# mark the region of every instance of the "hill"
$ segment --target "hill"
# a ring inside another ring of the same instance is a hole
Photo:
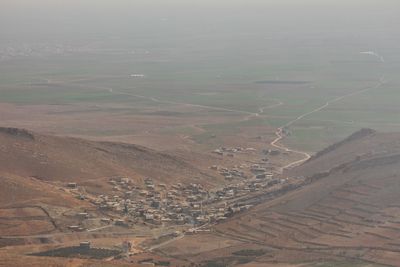
[[[0,247],[12,244],[41,243],[40,235],[62,233],[68,230],[69,225],[78,225],[82,222],[76,216],[70,215],[89,210],[97,216],[101,216],[91,202],[77,199],[77,193],[73,194],[66,189],[67,182],[76,182],[79,186],[79,190],[97,194],[111,194],[113,185],[108,184],[110,177],[119,176],[129,177],[136,185],[141,186],[144,178],[149,176],[156,182],[174,183],[179,182],[197,182],[202,181],[206,184],[217,182],[212,177],[186,162],[181,158],[138,146],[129,144],[108,142],[97,142],[74,138],[54,136],[36,133],[22,129],[0,127]],[[27,237],[35,237],[34,241]],[[13,237],[22,237],[17,240]]]
[[[0,128],[0,174],[5,173],[11,174],[21,177],[33,177],[39,180],[52,183],[59,183],[76,182],[86,186],[91,190],[98,190],[106,185],[107,180],[113,176],[128,176],[139,184],[145,177],[149,177],[159,182],[181,181],[192,182],[200,181],[211,184],[215,182],[214,178],[176,156],[158,152],[144,147],[130,144],[107,142],[97,142],[74,138],[53,136],[35,133],[23,129],[7,128]]]
[[[379,133],[365,128],[344,140],[318,153],[306,163],[287,173],[287,175],[297,176],[304,181],[303,186],[288,192],[282,196],[260,204],[246,212],[233,217],[225,222],[213,227],[211,233],[189,236],[174,242],[163,248],[161,252],[198,261],[226,264],[230,263],[249,262],[246,266],[262,266],[273,263],[286,263],[291,264],[308,262],[310,267],[317,263],[325,263],[329,266],[366,266],[399,266],[400,258],[400,184],[400,133]]]

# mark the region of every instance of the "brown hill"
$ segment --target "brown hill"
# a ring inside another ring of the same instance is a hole
[[[128,176],[141,186],[143,177],[150,177],[159,182],[174,183],[179,181],[186,182],[195,182],[202,181],[210,184],[216,182],[212,177],[187,163],[183,159],[139,146],[120,143],[87,141],[82,139],[65,137],[59,137],[35,133],[22,129],[0,127],[0,247],[12,244],[24,244],[28,242],[23,237],[64,232],[68,225],[80,223],[74,218],[67,218],[62,214],[87,210],[96,211],[90,202],[79,200],[66,189],[65,185],[69,182],[77,182],[81,191],[83,185],[87,192],[110,193],[109,178],[115,176]],[[14,239],[14,235],[20,237],[20,239]]]
[[[303,165],[291,171],[289,175],[304,177],[304,186],[275,199],[262,203],[245,213],[235,216],[223,223],[214,227],[212,237],[208,234],[186,237],[163,248],[163,252],[198,261],[210,260],[224,263],[249,261],[254,263],[247,266],[263,266],[268,263],[329,262],[340,262],[346,266],[378,266],[382,264],[388,266],[400,266],[400,134],[392,133],[377,133],[371,130],[361,130],[345,140],[319,153]],[[214,246],[204,247],[203,240],[213,241]],[[190,244],[190,251],[184,248]]]
[[[0,191],[0,207],[9,207],[44,204],[47,205],[54,205],[66,207],[72,207],[78,205],[83,205],[82,202],[74,198],[69,194],[67,194],[52,186],[35,178],[30,178],[22,177],[11,174],[3,174],[0,175],[1,182]]]
[[[186,162],[181,158],[152,150],[144,147],[129,144],[106,142],[89,141],[77,138],[61,137],[40,134],[21,129],[9,128],[0,128],[0,173],[7,173],[22,177],[34,177],[43,181],[56,182],[76,182],[90,186],[98,187],[111,176],[128,176],[139,182],[145,177],[151,177],[157,181],[170,182],[182,181],[191,182],[201,180],[206,183],[211,183],[215,182],[213,178]]]
[[[70,210],[76,208],[91,208],[90,204],[86,202],[80,201],[71,195],[37,179],[31,178],[21,177],[9,174],[2,174],[0,177],[1,184],[0,189],[0,248],[4,245],[13,244],[14,239],[3,239],[2,236],[18,236],[33,235],[37,234],[58,232],[58,222],[56,223],[54,219],[58,211]]]

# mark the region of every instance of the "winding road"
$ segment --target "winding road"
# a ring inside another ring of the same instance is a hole
[[[310,111],[300,115],[277,129],[275,133],[276,137],[270,144],[271,146],[284,151],[293,153],[301,155],[302,159],[292,162],[280,168],[280,172],[283,172],[285,169],[289,169],[297,166],[312,158],[310,153],[293,149],[290,148],[281,143],[285,136],[282,130],[305,118],[313,114],[321,111],[325,109],[334,103],[338,102],[342,100],[356,95],[361,94],[370,90],[380,88],[384,83],[384,77],[381,77],[379,83],[375,86],[366,88],[356,91],[339,96],[328,101],[324,104]],[[127,92],[117,91],[111,88],[103,88],[109,90],[109,92],[137,97],[147,99],[156,102],[170,104],[176,104],[185,106],[202,108],[232,112],[249,115],[244,118],[245,121],[249,120],[254,117],[258,117],[264,113],[266,109],[271,109],[283,105],[284,103],[278,100],[274,99],[275,103],[268,106],[262,107],[257,110],[260,111],[256,113],[240,110],[230,109],[218,107],[203,105],[186,103],[162,100],[152,97],[128,93]]]
[[[353,96],[381,87],[385,82],[384,75],[379,79],[379,83],[375,86],[369,87],[352,92],[333,98],[322,105],[310,111],[300,115],[277,129],[275,133],[276,137],[270,144],[271,146],[283,151],[301,155],[302,159],[292,162],[280,168],[280,172],[282,172],[286,169],[290,169],[299,165],[311,158],[311,154],[307,152],[292,149],[280,142],[285,138],[284,129],[305,118],[313,114],[323,110],[330,106],[332,104]],[[268,109],[274,108],[285,104],[277,99],[273,99],[276,103],[266,106],[258,108],[258,112],[253,112],[205,105],[195,104],[165,100],[163,100],[153,97],[147,96],[116,90],[113,88],[109,87],[74,84],[73,86],[85,88],[91,88],[105,90],[113,94],[125,95],[149,100],[154,102],[166,104],[179,105],[206,109],[231,112],[246,115],[242,121],[247,121],[255,117],[259,117]],[[49,83],[67,84],[71,85],[71,82],[67,81],[56,81],[45,78],[39,78]]]
[[[272,146],[278,149],[293,153],[302,155],[303,157],[302,159],[292,162],[282,167],[280,171],[283,172],[283,170],[291,168],[300,165],[312,157],[309,153],[292,149],[286,146],[281,143],[285,136],[283,132],[284,128],[288,127],[312,114],[316,113],[325,109],[329,106],[334,103],[342,100],[368,91],[373,89],[377,89],[381,87],[385,83],[383,75],[379,81],[377,85],[372,87],[368,87],[360,90],[345,94],[335,98],[331,99],[321,106],[316,108],[313,110],[305,113],[299,116],[280,127],[275,131],[276,137],[270,144]]]

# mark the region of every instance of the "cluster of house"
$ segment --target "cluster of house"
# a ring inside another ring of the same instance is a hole
[[[240,147],[230,148],[224,147],[220,147],[211,152],[222,156],[224,155],[232,157],[234,157],[235,152],[236,153],[243,152],[253,152],[257,150],[253,148],[244,148]]]
[[[226,185],[221,188],[210,191],[206,189],[201,185],[192,183],[187,185],[180,183],[176,183],[168,186],[162,183],[155,183],[151,178],[145,178],[143,184],[139,186],[129,178],[125,177],[111,177],[108,182],[113,187],[114,195],[100,195],[96,197],[89,198],[97,207],[105,213],[109,212],[114,214],[117,213],[121,219],[116,219],[112,220],[104,218],[101,221],[105,223],[126,226],[138,223],[144,223],[152,225],[170,224],[171,225],[181,225],[188,224],[196,226],[203,225],[209,222],[217,222],[223,220],[236,213],[249,208],[248,205],[240,204],[240,198],[254,192],[258,192],[275,185],[284,182],[270,173],[265,164],[261,163],[260,164],[246,165],[247,172],[253,177],[249,178],[243,171],[244,167],[238,166],[232,169],[216,166],[210,168],[217,171],[227,179],[242,178],[239,183]],[[78,189],[77,183],[70,183],[66,186],[71,189]],[[77,226],[71,226],[71,230],[78,231],[83,231]],[[77,214],[84,219],[88,217],[88,213]]]
[[[155,185],[151,179],[146,179],[145,184],[146,190],[137,187],[133,185],[130,179],[126,178],[113,178],[109,182],[122,193],[111,196],[101,195],[94,199],[90,199],[101,211],[117,213],[121,219],[100,218],[100,222],[107,224],[114,224],[118,226],[127,226],[138,223],[143,222],[154,225],[168,224],[173,225],[183,225],[188,224],[196,226],[203,225],[209,222],[219,222],[237,213],[248,209],[252,206],[240,203],[240,198],[245,196],[251,193],[260,191],[280,183],[284,182],[284,180],[278,179],[274,179],[268,174],[262,179],[249,179],[236,184],[228,185],[214,191],[208,191],[198,184],[190,184],[186,186],[179,183],[173,185],[167,190],[166,186],[162,184]],[[91,217],[87,212],[81,212],[76,214],[79,219],[84,220]],[[87,229],[77,225],[73,225],[68,228],[73,231],[83,231]]]
[[[148,178],[144,180],[144,187],[136,187],[129,178],[116,177],[109,180],[109,183],[113,185],[114,190],[119,192],[112,196],[100,195],[94,202],[101,210],[117,212],[129,219],[123,222],[115,221],[115,224],[126,225],[130,222],[134,223],[143,222],[156,225],[165,224],[172,224],[177,225],[184,224],[201,225],[210,222],[223,220],[227,217],[248,207],[238,205],[234,206],[228,206],[223,203],[215,203],[222,200],[228,199],[234,196],[229,190],[218,191],[215,193],[207,191],[201,184],[194,184],[184,185],[180,183],[173,184],[169,188],[164,184],[155,184],[152,179]]]
[[[241,178],[246,179],[247,177],[247,175],[240,169],[243,169],[243,166],[237,167],[239,168],[228,169],[228,168],[215,165],[214,165],[209,168],[211,169],[219,172],[220,175],[224,176],[226,180],[231,180],[235,178]]]
[[[273,175],[268,171],[272,171],[272,168],[267,166],[265,162],[263,162],[259,164],[253,164],[250,166],[246,165],[242,165],[238,166],[236,165],[232,168],[231,169],[224,167],[216,165],[212,165],[210,168],[211,170],[218,171],[220,175],[224,176],[226,180],[232,180],[236,178],[248,179],[249,175],[248,175],[243,171],[244,169],[249,170],[250,175],[251,176],[257,179],[272,179]]]
[[[284,180],[271,178],[269,175],[266,175],[266,178],[260,179],[254,179],[248,180],[235,184],[230,185],[216,191],[215,195],[212,199],[214,202],[231,200],[242,197],[254,192],[258,192],[264,190],[273,186],[281,183],[286,181]]]
[[[270,180],[274,177],[273,176],[272,174],[267,172],[268,171],[267,168],[258,164],[254,164],[250,166],[250,171],[254,174],[255,178],[256,179],[260,180],[261,179],[266,179]]]

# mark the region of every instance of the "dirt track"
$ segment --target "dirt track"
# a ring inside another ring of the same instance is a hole
[[[342,100],[368,91],[373,89],[377,89],[381,87],[384,83],[384,78],[382,77],[379,82],[376,86],[366,88],[353,92],[337,97],[328,101],[323,105],[311,111],[305,113],[299,116],[280,127],[278,129],[275,133],[277,137],[269,144],[272,146],[279,149],[287,152],[291,152],[297,154],[303,155],[304,157],[303,159],[292,162],[281,168],[281,171],[297,166],[305,162],[312,157],[308,152],[291,149],[280,142],[284,139],[283,129],[284,129],[305,118],[313,114],[325,109],[333,103],[338,102]]]

